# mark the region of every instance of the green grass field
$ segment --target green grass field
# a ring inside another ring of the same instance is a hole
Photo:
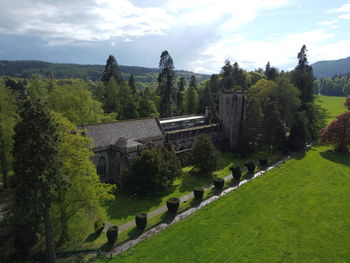
[[[341,97],[325,96],[319,96],[319,101],[320,101],[322,106],[328,110],[328,114],[327,123],[328,123],[335,119],[336,116],[346,111],[346,109],[344,105],[343,105],[345,101],[345,97]]]
[[[100,258],[95,262],[234,262],[350,262],[350,202],[350,155],[338,155],[330,151],[328,147],[316,146],[305,154],[300,154],[279,168],[275,169],[206,207],[195,214],[170,227],[155,237],[144,242],[111,260]],[[344,102],[346,98],[320,96],[320,101],[323,107],[327,108],[329,114],[327,122],[333,120],[335,116],[345,111]],[[221,171],[226,172],[224,166]]]
[[[300,154],[280,167],[275,169],[204,208],[195,214],[170,227],[158,235],[141,243],[128,251],[111,260],[102,258],[95,261],[98,262],[247,262],[350,262],[350,162],[350,155],[338,155],[330,152],[328,147],[316,146],[305,154]]]

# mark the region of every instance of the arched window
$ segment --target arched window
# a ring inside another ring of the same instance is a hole
[[[97,173],[101,176],[105,176],[106,174],[106,159],[104,157],[100,157],[97,164]]]

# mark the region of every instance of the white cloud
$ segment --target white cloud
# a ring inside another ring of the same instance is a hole
[[[350,13],[346,14],[344,14],[339,16],[339,19],[350,19]]]
[[[321,59],[326,59],[329,57],[336,56],[332,48],[335,47],[340,48],[335,53],[344,56],[346,52],[345,46],[347,42],[342,43],[337,45],[333,44],[320,45],[323,41],[330,40],[334,35],[323,30],[315,30],[313,31],[304,32],[283,36],[273,35],[264,40],[248,41],[241,35],[236,35],[229,38],[223,38],[209,46],[202,52],[200,53],[199,58],[189,65],[191,70],[206,73],[218,72],[224,63],[225,59],[230,59],[231,62],[238,62],[241,67],[247,69],[252,70],[259,67],[264,67],[268,61],[274,66],[284,69],[288,69],[296,64],[297,60],[296,56],[303,44],[305,44],[309,50],[309,61],[314,62]]]
[[[350,3],[347,3],[341,6],[341,7],[328,10],[328,13],[341,13],[350,12]]]
[[[149,35],[164,35],[178,27],[198,25],[204,26],[216,22],[220,25],[217,32],[226,33],[231,32],[254,19],[259,11],[283,6],[287,4],[289,0],[247,0],[243,1],[213,0],[190,1],[186,0],[171,0],[159,7],[147,7],[141,8],[133,4],[128,0],[70,0],[55,1],[51,0],[2,0],[0,4],[0,33],[13,34],[25,34],[41,36],[47,38],[57,38],[58,40],[49,40],[53,43],[67,43],[61,39],[77,41],[97,41],[120,37],[130,41],[134,37]]]
[[[318,25],[327,26],[331,26],[335,25],[340,21],[336,19],[332,20],[327,20],[319,22]]]

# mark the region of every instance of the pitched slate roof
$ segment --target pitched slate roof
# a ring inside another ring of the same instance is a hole
[[[118,140],[122,137],[126,139],[143,139],[165,135],[162,131],[156,118],[147,118],[145,119],[138,119],[134,120],[120,121],[104,123],[88,125],[81,126],[82,129],[86,129],[86,135],[92,139],[95,146],[97,148],[103,147],[116,144]]]

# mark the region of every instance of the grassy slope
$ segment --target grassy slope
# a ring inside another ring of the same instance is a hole
[[[327,123],[335,119],[336,116],[346,111],[346,108],[344,107],[345,97],[341,97],[325,96],[319,96],[320,101],[322,106],[328,110],[328,113],[329,115],[327,119]]]
[[[317,147],[307,153],[305,159],[301,156],[290,161],[285,165],[265,175],[257,180],[213,204],[182,222],[170,228],[156,237],[141,244],[128,252],[113,260],[113,262],[179,262],[181,256],[181,262],[190,262],[194,261],[205,262],[246,262],[250,261],[257,262],[349,262],[349,256],[345,254],[349,245],[349,207],[345,204],[350,200],[345,193],[350,187],[350,181],[346,175],[350,173],[349,156],[337,156],[331,153],[327,153],[325,147]],[[320,96],[321,103],[329,112],[328,122],[346,109],[342,106],[345,98]],[[172,251],[175,246],[180,254]],[[221,253],[217,252],[219,248],[223,248]]]
[[[350,262],[350,253],[348,253],[350,245],[350,160],[349,155],[337,155],[327,151],[328,147],[315,147],[304,155],[299,155],[279,168],[275,169],[234,192],[215,202],[177,224],[170,227],[157,236],[142,243],[112,260],[100,259],[96,262],[233,262]]]

